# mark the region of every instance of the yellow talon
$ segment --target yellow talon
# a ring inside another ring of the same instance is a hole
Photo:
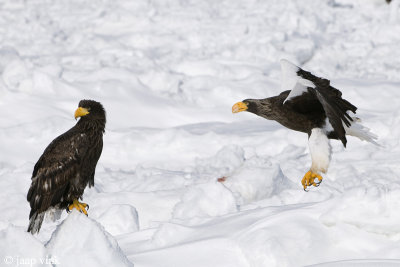
[[[323,178],[322,177],[322,176],[316,173],[313,173],[310,169],[304,176],[302,180],[302,184],[304,188],[305,191],[308,191],[306,190],[308,186],[319,186]],[[319,181],[317,183],[313,181],[316,179],[314,178],[318,178]]]
[[[85,203],[81,203],[76,199],[74,199],[72,204],[70,206],[69,204],[68,210],[70,211],[75,208],[76,209],[80,212],[83,213],[88,216],[88,214],[86,208],[90,207],[89,206],[89,205]]]

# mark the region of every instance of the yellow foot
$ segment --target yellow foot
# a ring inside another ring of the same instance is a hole
[[[85,203],[80,203],[76,198],[70,206],[69,204],[68,211],[70,211],[75,208],[76,209],[80,212],[86,214],[84,215],[88,215],[86,208],[89,209],[89,205]]]
[[[322,182],[322,176],[316,173],[313,173],[310,169],[304,176],[302,180],[302,184],[304,188],[305,191],[309,191],[307,190],[306,190],[308,186],[312,186],[312,185],[316,187]],[[319,181],[317,183],[314,181],[316,177]]]

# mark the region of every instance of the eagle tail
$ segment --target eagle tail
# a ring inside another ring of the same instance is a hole
[[[51,207],[46,213],[46,222],[49,221],[53,222],[61,218],[61,214],[63,210],[57,207]]]
[[[30,218],[28,229],[27,231],[32,233],[30,234],[33,234],[38,233],[41,227],[45,214],[45,212],[40,212],[40,214],[38,211],[34,212]]]
[[[377,143],[378,136],[371,132],[370,129],[364,126],[360,123],[362,121],[358,118],[353,116],[352,121],[350,127],[347,127],[344,123],[343,125],[345,129],[347,135],[353,136],[358,138],[361,140],[369,142],[374,144],[378,146],[380,146],[381,145]]]

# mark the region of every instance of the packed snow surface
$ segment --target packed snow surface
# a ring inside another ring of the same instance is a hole
[[[68,1],[32,0],[0,1],[0,266],[108,266],[167,267],[334,266],[400,266],[400,29],[399,0],[395,0],[389,5],[383,0],[239,0],[235,1],[153,0],[72,0]],[[320,186],[304,193],[300,180],[311,165],[306,134],[291,131],[276,123],[245,112],[232,115],[231,108],[235,102],[248,98],[263,98],[280,93],[280,61],[282,57],[307,70],[331,80],[331,84],[343,92],[343,96],[356,106],[363,125],[379,136],[380,147],[349,136],[346,149],[339,141],[332,141],[332,157],[329,170]],[[74,125],[73,114],[80,100],[86,98],[100,100],[108,113],[103,153],[97,166],[94,187],[86,190],[82,200],[90,205],[89,218],[76,212],[64,213],[58,221],[45,220],[39,235],[26,233],[30,208],[26,197],[34,164],[51,141]]]

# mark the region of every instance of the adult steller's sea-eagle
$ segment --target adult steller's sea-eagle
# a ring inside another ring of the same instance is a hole
[[[75,113],[75,119],[80,118],[76,125],[69,130],[52,141],[43,153],[34,167],[32,175],[32,182],[29,190],[27,196],[31,209],[29,217],[30,220],[28,230],[33,234],[39,232],[46,211],[53,210],[59,211],[63,209],[71,210],[74,208],[87,215],[86,209],[88,205],[78,201],[82,196],[87,184],[90,187],[94,185],[95,168],[101,154],[103,146],[103,134],[105,129],[106,117],[105,111],[102,105],[98,102],[91,100],[81,100]]]
[[[247,111],[255,114],[267,119],[276,121],[286,127],[293,130],[307,133],[309,137],[309,145],[312,162],[311,168],[305,175],[302,180],[302,184],[306,192],[309,185],[318,186],[322,180],[321,173],[326,173],[330,160],[331,148],[329,143],[329,139],[339,139],[346,148],[346,135],[351,135],[370,142],[376,144],[377,137],[369,131],[369,129],[358,123],[360,120],[355,117],[351,117],[348,112],[356,113],[357,108],[349,102],[342,98],[342,93],[337,89],[331,86],[329,80],[318,77],[298,67],[286,60],[281,60],[282,78],[282,88],[283,92],[277,96],[263,99],[247,99],[237,103],[232,108],[232,112],[237,113],[243,111]],[[313,181],[317,178],[318,182]]]

